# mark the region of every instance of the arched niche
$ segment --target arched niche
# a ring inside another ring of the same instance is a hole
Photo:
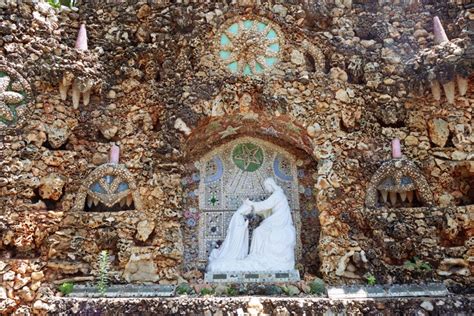
[[[297,244],[296,255],[300,270],[316,273],[319,265],[316,248],[319,240],[319,215],[313,190],[314,184],[313,174],[316,170],[316,164],[312,157],[298,147],[290,146],[279,138],[264,138],[258,134],[259,129],[270,128],[263,126],[253,127],[253,134],[259,137],[236,133],[225,142],[219,142],[213,145],[200,144],[214,148],[203,153],[200,148],[192,147],[189,151],[202,153],[187,165],[188,175],[181,181],[185,188],[184,209],[184,270],[205,269],[210,250],[219,245],[225,238],[228,224],[234,212],[240,205],[244,199],[261,200],[269,196],[263,190],[263,180],[272,176],[283,189],[288,198],[297,232]],[[229,130],[222,121],[219,124],[223,131]],[[238,129],[242,132],[247,131],[248,125]],[[276,133],[280,133],[277,129],[273,129]]]
[[[78,191],[73,211],[106,212],[138,209],[142,209],[141,201],[137,187],[132,174],[128,170],[125,165],[113,163],[106,163],[93,170],[82,183]]]
[[[371,180],[367,191],[365,204],[369,208],[385,207],[394,208],[425,206],[433,205],[433,196],[428,184],[421,170],[411,161],[406,159],[401,158],[399,159],[392,159],[382,164],[373,176]]]

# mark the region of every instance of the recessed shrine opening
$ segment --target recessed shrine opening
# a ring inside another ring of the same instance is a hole
[[[141,203],[136,184],[132,175],[124,165],[119,163],[119,154],[120,150],[118,146],[112,145],[109,162],[101,165],[92,171],[82,183],[78,191],[74,207],[74,211],[98,212],[113,212],[133,210],[141,208]]]
[[[319,239],[320,227],[315,197],[313,190],[314,184],[313,174],[316,169],[316,162],[305,152],[297,148],[290,148],[275,141],[246,136],[241,136],[218,146],[201,155],[188,165],[189,174],[183,181],[186,191],[184,215],[185,269],[189,271],[196,269],[204,271],[211,251],[221,246],[226,237],[228,226],[234,213],[245,200],[262,201],[271,195],[265,191],[264,182],[266,178],[273,178],[278,186],[282,188],[288,200],[296,233],[296,245],[295,249],[296,267],[301,273],[317,274],[319,263],[317,247]],[[252,240],[252,233],[264,219],[271,215],[271,209],[268,214],[248,216],[250,241]]]
[[[420,195],[417,189],[416,189],[414,181],[408,176],[402,176],[398,184],[394,178],[390,176],[383,180],[377,188],[378,198],[378,205],[390,208],[419,207],[424,206]]]

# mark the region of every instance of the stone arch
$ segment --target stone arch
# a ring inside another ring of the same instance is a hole
[[[236,138],[244,136],[250,136],[257,137],[283,147],[287,148],[292,152],[298,155],[306,154],[312,157],[313,151],[310,138],[307,134],[306,129],[289,116],[281,115],[277,117],[268,115],[261,113],[248,112],[216,117],[208,117],[202,120],[198,123],[197,127],[193,129],[185,144],[185,155],[187,160],[195,159],[212,149]]]
[[[429,206],[433,204],[433,195],[425,178],[421,171],[412,161],[405,159],[392,159],[382,164],[373,176],[368,186],[365,205],[369,208],[375,208],[384,204],[388,205],[388,199],[390,199],[390,206],[395,207],[416,206]],[[401,201],[398,200],[399,195]]]
[[[184,265],[185,270],[204,269],[206,265],[210,244],[224,239],[227,227],[223,223],[229,220],[239,203],[234,196],[226,196],[222,204],[222,195],[227,193],[220,187],[213,197],[210,189],[205,186],[209,183],[216,183],[223,177],[232,177],[224,169],[231,164],[231,154],[237,146],[247,145],[260,147],[267,160],[262,168],[266,169],[260,177],[272,176],[282,185],[289,199],[300,241],[297,256],[300,270],[316,273],[318,268],[319,260],[316,248],[319,241],[319,216],[313,189],[315,181],[313,175],[317,169],[312,154],[311,143],[305,129],[288,117],[283,116],[270,118],[264,115],[251,112],[222,117],[205,119],[193,130],[186,143],[185,150],[187,161],[187,175],[182,179],[185,187],[184,220],[184,238],[185,242]],[[244,193],[249,197],[255,199],[264,198],[263,189],[258,192]],[[211,221],[222,223],[211,233],[207,224]],[[209,204],[211,198],[216,198],[215,206]],[[283,165],[286,172],[279,170]],[[307,269],[306,264],[312,268]],[[221,180],[220,186],[224,185]]]

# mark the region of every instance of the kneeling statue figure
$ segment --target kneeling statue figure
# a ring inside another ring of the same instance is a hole
[[[226,237],[220,248],[215,249],[211,251],[207,268],[207,272],[244,271],[272,271],[293,270],[295,265],[294,249],[296,242],[296,234],[288,202],[282,188],[278,186],[273,178],[267,178],[264,182],[264,189],[271,194],[265,201],[255,202],[246,199],[236,211],[230,221]],[[249,252],[249,235],[248,220],[244,217],[253,211],[257,214],[263,214],[270,213],[253,232]]]

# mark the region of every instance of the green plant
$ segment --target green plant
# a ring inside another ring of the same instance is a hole
[[[191,294],[193,293],[193,289],[191,287],[188,283],[180,283],[176,288],[176,292],[178,295]]]
[[[415,256],[410,260],[406,260],[404,263],[404,267],[409,270],[412,271],[418,271],[422,272],[426,271],[427,272],[432,270],[432,269],[431,265],[427,262],[422,260]]]
[[[239,289],[235,287],[231,286],[230,285],[227,289],[226,294],[229,296],[237,296],[239,293]]]
[[[63,282],[58,288],[61,293],[65,295],[67,295],[69,294],[73,291],[74,285],[72,282]]]
[[[366,280],[368,285],[373,286],[375,285],[377,281],[376,277],[372,274],[371,273],[367,273],[365,276]]]
[[[202,296],[209,295],[213,295],[215,292],[214,288],[202,288],[200,291],[200,295]]]
[[[326,288],[325,284],[323,280],[317,278],[317,279],[314,280],[309,284],[310,288],[310,292],[311,294],[320,295],[324,294],[326,292]]]
[[[63,5],[68,7],[71,8],[75,6],[76,2],[75,0],[48,0],[48,4],[52,6],[53,8],[58,9]]]
[[[281,289],[285,295],[290,296],[295,296],[299,294],[300,293],[299,289],[295,286],[290,284],[286,285],[281,286]]]
[[[110,260],[109,255],[107,250],[102,250],[99,255],[98,262],[98,281],[96,285],[97,290],[98,290],[101,295],[104,295],[108,287],[108,276],[110,265]]]

